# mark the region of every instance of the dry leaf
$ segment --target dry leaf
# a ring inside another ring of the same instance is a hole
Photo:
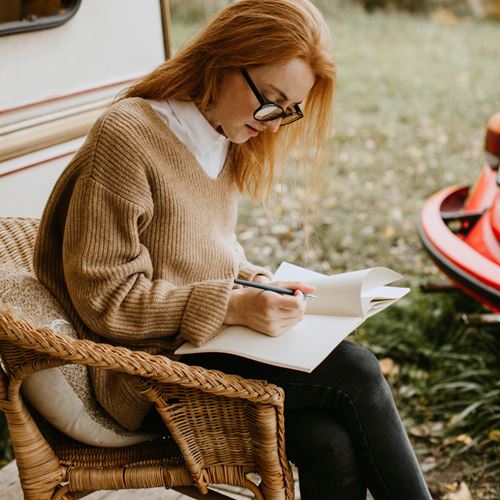
[[[420,424],[418,425],[413,426],[409,429],[409,433],[414,436],[418,437],[422,437],[427,436],[430,434],[430,427],[426,424]]]
[[[387,238],[392,238],[395,234],[395,230],[393,226],[389,226],[385,228],[384,232],[384,236]]]
[[[500,442],[500,429],[494,429],[489,432],[488,437],[492,440],[498,442]]]
[[[433,16],[433,20],[437,23],[449,26],[457,24],[458,20],[456,16],[451,10],[444,8],[437,8]]]
[[[450,492],[456,492],[458,488],[458,484],[456,483],[446,483],[444,486],[447,491]]]
[[[466,445],[470,445],[472,442],[472,437],[466,434],[460,434],[460,435],[456,437],[456,441],[459,442],[463,443]]]
[[[379,363],[382,371],[385,376],[396,376],[399,372],[399,366],[390,358],[384,358],[379,360]]]
[[[472,497],[469,489],[466,483],[462,481],[459,486],[458,491],[448,493],[445,497],[446,500],[472,500]]]
[[[432,470],[437,467],[437,462],[435,458],[431,456],[430,456],[421,462],[421,466],[422,470],[424,473],[428,472]]]

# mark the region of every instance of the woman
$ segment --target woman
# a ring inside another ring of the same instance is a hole
[[[294,297],[233,286],[234,277],[259,281],[272,281],[271,273],[248,262],[235,237],[236,203],[242,191],[257,197],[269,193],[276,171],[293,144],[302,143],[303,150],[317,151],[329,128],[335,73],[328,28],[316,8],[307,0],[241,0],[219,13],[195,40],[125,93],[96,123],[85,142],[55,186],[41,220],[34,261],[38,277],[64,305],[82,337],[125,345],[170,356],[185,339],[200,345],[219,333],[225,324],[246,325],[267,335],[279,335],[299,321],[304,311],[303,294],[315,291],[305,283],[280,283],[297,290]],[[344,341],[311,375],[222,355],[189,356],[182,360],[253,378],[263,378],[282,386],[286,394],[287,453],[299,470],[302,499],[365,499],[367,486],[376,498],[426,499],[430,497],[376,358],[362,347]],[[126,429],[138,429],[150,408],[122,375],[92,369],[91,376],[99,403]],[[313,154],[309,165],[317,164],[317,155]]]

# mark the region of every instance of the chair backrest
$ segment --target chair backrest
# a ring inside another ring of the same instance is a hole
[[[33,272],[33,253],[39,221],[38,219],[24,218],[0,218],[0,266],[6,265],[15,267],[24,271]],[[21,364],[31,360],[34,362],[40,358],[40,355],[32,351],[20,347],[14,342],[10,342],[3,339],[0,345],[0,363],[7,372]]]
[[[0,264],[11,264],[28,271],[33,271],[33,265],[32,260],[34,247],[39,221],[38,219],[20,218],[0,218]]]

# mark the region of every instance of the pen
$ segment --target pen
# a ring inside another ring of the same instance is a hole
[[[258,283],[239,279],[235,279],[234,283],[241,285],[274,292],[285,295],[294,295],[296,291],[292,289],[273,286],[273,285]],[[318,296],[310,294],[304,294],[304,299],[309,300],[318,300],[319,298]]]

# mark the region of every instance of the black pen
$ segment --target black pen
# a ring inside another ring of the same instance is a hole
[[[241,285],[255,288],[268,291],[272,291],[280,294],[287,295],[294,295],[297,290],[287,288],[277,287],[272,285],[243,280],[239,279],[235,279],[234,283]],[[303,294],[305,300],[318,300],[319,298],[318,296],[310,294]]]

